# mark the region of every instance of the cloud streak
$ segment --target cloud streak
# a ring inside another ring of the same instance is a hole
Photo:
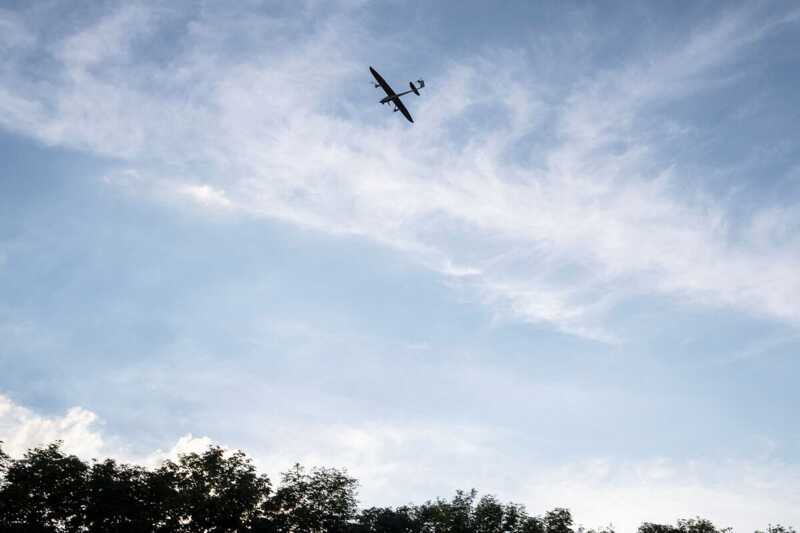
[[[54,144],[71,146],[122,159],[154,183],[157,190],[170,191],[202,206],[279,219],[321,231],[360,235],[398,249],[473,291],[500,315],[550,325],[569,333],[610,342],[621,340],[607,320],[620,303],[639,295],[654,295],[701,306],[730,308],[795,324],[799,322],[800,277],[795,274],[800,248],[789,230],[798,226],[798,218],[786,210],[779,216],[767,205],[734,231],[733,216],[723,200],[684,186],[693,171],[664,156],[671,142],[689,127],[678,123],[657,124],[659,107],[730,82],[725,68],[754,43],[768,35],[775,23],[752,23],[747,12],[732,12],[693,32],[687,41],[633,60],[628,65],[575,78],[565,92],[560,92],[560,77],[540,78],[536,67],[557,62],[534,51],[488,50],[481,56],[439,65],[442,71],[423,98],[412,102],[420,123],[410,130],[347,96],[367,64],[362,47],[375,41],[343,16],[325,18],[301,42],[291,39],[306,20],[259,16],[264,32],[255,32],[253,23],[198,14],[190,20],[167,66],[137,53],[136,42],[158,33],[159,17],[140,6],[120,10],[41,50],[62,65],[64,74],[44,89],[18,69],[0,89],[4,126]],[[223,35],[238,31],[243,42],[229,43]],[[16,40],[31,49],[39,41]],[[281,37],[291,44],[274,47]]]

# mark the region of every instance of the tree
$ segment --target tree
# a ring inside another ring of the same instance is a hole
[[[546,526],[544,522],[541,518],[537,517],[532,517],[525,520],[519,530],[518,529],[519,533],[546,533]]]
[[[678,530],[682,533],[721,533],[709,520],[698,518],[692,519],[681,519],[677,521]]]
[[[5,485],[6,473],[10,464],[11,460],[9,456],[5,452],[2,447],[3,441],[0,440],[0,491]]]
[[[610,523],[609,525],[600,529],[591,529],[587,530],[581,526],[578,527],[577,533],[615,533],[612,525]]]
[[[670,525],[657,524],[645,522],[640,525],[638,529],[638,533],[679,533],[678,529]]]
[[[133,533],[153,531],[154,516],[148,512],[151,506],[147,488],[148,473],[141,467],[119,464],[111,458],[91,465],[87,473],[86,488],[86,497],[87,501],[83,519],[84,526],[90,531],[113,531],[123,533]]]
[[[164,500],[160,511],[164,518],[162,528],[167,529],[179,526],[179,531],[203,533],[233,533],[250,527],[259,514],[270,493],[270,481],[265,475],[258,475],[250,459],[240,450],[226,456],[226,452],[218,446],[212,446],[202,454],[192,453],[179,456],[178,462],[166,461],[150,479],[152,486],[151,495],[158,495]]]
[[[10,532],[14,531],[68,533],[82,531],[83,515],[86,506],[86,490],[85,475],[88,468],[80,459],[72,455],[65,455],[61,450],[61,442],[56,442],[45,447],[29,450],[22,459],[9,461],[5,459],[4,482],[0,491],[0,530]]]
[[[477,492],[474,488],[469,491],[458,490],[450,502],[439,498],[433,502],[429,501],[417,507],[417,517],[421,531],[428,533],[468,533],[472,532],[473,507]]]
[[[368,509],[364,509],[358,516],[359,531],[365,533],[410,533],[419,531],[419,525],[416,520],[414,514],[414,509],[408,506],[404,506],[396,509],[388,508],[381,508],[373,507]]]
[[[356,491],[358,483],[355,479],[348,476],[345,471],[331,468],[314,468],[309,474],[297,463],[293,468],[283,473],[280,486],[271,499],[264,505],[266,518],[271,521],[277,531],[286,532],[324,532],[334,533],[346,531],[355,520],[357,509]]]
[[[62,451],[60,442],[29,450],[21,459],[12,459],[4,451],[0,441],[0,533],[81,533],[99,531],[121,533],[538,533],[574,533],[571,512],[565,508],[555,508],[541,516],[529,516],[522,504],[503,504],[492,494],[477,499],[477,490],[457,491],[450,500],[440,499],[396,508],[374,507],[358,512],[356,493],[358,483],[343,470],[319,467],[308,471],[298,464],[282,474],[279,489],[273,493],[269,479],[257,472],[250,459],[241,451],[229,452],[215,445],[200,453],[185,454],[152,470],[107,459],[88,463]],[[730,528],[719,529],[710,521],[697,517],[678,520],[675,526],[643,522],[637,533],[730,533]],[[797,533],[792,527],[769,525],[766,533]],[[613,533],[613,527],[597,530],[577,529],[577,533]]]
[[[476,533],[502,533],[505,531],[504,526],[504,519],[505,509],[495,496],[491,495],[486,495],[481,497],[474,509],[473,523],[474,525],[473,530]]]
[[[554,509],[546,513],[544,519],[544,523],[547,533],[573,533],[572,527],[573,521],[569,509],[563,508],[554,508]]]
[[[645,522],[638,529],[638,533],[730,533],[730,528],[717,529],[711,521],[697,517],[694,519],[678,519],[676,526],[657,524]]]
[[[777,524],[775,525],[769,524],[766,533],[796,533],[796,531],[792,526],[787,527]],[[757,533],[763,533],[765,532],[759,531],[754,532]]]

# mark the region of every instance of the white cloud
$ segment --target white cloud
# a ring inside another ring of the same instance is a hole
[[[96,414],[80,407],[72,407],[62,416],[49,417],[43,416],[15,403],[5,395],[0,394],[0,439],[3,443],[4,450],[12,456],[19,456],[30,448],[47,444],[57,440],[64,440],[64,451],[86,457],[99,457],[106,443],[96,426],[98,421]]]
[[[62,449],[67,453],[74,454],[86,460],[97,458],[112,457],[122,460],[151,466],[155,466],[165,459],[175,459],[179,454],[197,452],[205,449],[213,442],[207,437],[194,437],[190,434],[180,437],[174,445],[165,451],[160,449],[148,454],[140,455],[132,454],[129,448],[116,437],[105,434],[102,422],[94,412],[79,406],[70,408],[62,415],[46,416],[16,403],[6,395],[0,393],[0,439],[4,451],[14,458],[20,457],[29,449],[44,446],[59,440],[63,442]]]
[[[169,67],[128,58],[130,37],[118,42],[113,35],[141,36],[158,31],[157,20],[141,7],[116,13],[62,41],[54,56],[79,73],[42,92],[19,72],[0,92],[4,124],[47,141],[128,159],[129,166],[156,161],[170,171],[150,170],[148,179],[159,194],[179,194],[195,204],[275,218],[328,232],[357,234],[392,246],[471,289],[501,314],[548,324],[577,335],[614,342],[620,339],[605,323],[618,304],[636,294],[657,294],[700,305],[728,307],[798,324],[800,279],[796,272],[800,245],[788,230],[779,231],[769,206],[744,225],[754,239],[738,239],[723,201],[678,189],[688,170],[660,157],[661,139],[686,131],[679,123],[653,127],[649,112],[661,105],[729,82],[719,71],[775,27],[776,22],[753,22],[750,11],[733,11],[664,52],[654,52],[627,65],[578,78],[562,96],[560,81],[532,74],[542,62],[552,71],[557,60],[528,51],[487,50],[483,56],[445,66],[423,98],[410,101],[419,122],[411,129],[396,119],[375,121],[379,112],[351,105],[346,97],[365,68],[363,42],[374,42],[343,15],[313,26],[302,40],[296,37],[302,22],[259,15],[257,22],[218,15],[193,19]],[[112,54],[132,62],[129,77],[102,62]],[[239,34],[252,48],[231,48],[225,35]],[[189,183],[178,175],[198,176]]]
[[[616,463],[605,460],[584,461],[568,465],[558,470],[542,472],[523,489],[524,499],[544,507],[570,506],[577,521],[590,527],[613,523],[617,531],[632,532],[643,522],[673,523],[678,519],[699,516],[709,519],[719,527],[732,526],[735,531],[764,530],[769,523],[797,524],[800,518],[800,492],[796,489],[800,476],[800,469],[778,463],[758,463],[735,461],[676,462],[663,458],[640,462]]]
[[[134,462],[150,467],[156,466],[167,460],[175,460],[179,455],[195,453],[201,453],[206,450],[210,446],[216,443],[208,437],[195,437],[191,434],[186,434],[178,439],[174,446],[166,451],[159,449],[150,454],[140,457],[129,459]]]
[[[521,464],[519,455],[499,452],[517,437],[513,432],[475,426],[365,423],[361,425],[336,424],[313,427],[271,425],[267,435],[245,452],[277,482],[278,474],[296,462],[307,465],[344,467],[361,482],[361,499],[364,506],[416,503],[439,496],[448,497],[457,489],[477,488],[484,493],[493,493],[504,499],[523,503],[535,514],[559,506],[570,507],[577,522],[591,527],[614,523],[617,531],[632,532],[643,521],[669,523],[700,514],[721,526],[732,525],[739,531],[751,531],[771,523],[800,523],[800,468],[765,457],[757,461],[727,460],[723,459],[678,461],[663,457],[633,461],[620,461],[603,457],[559,464],[546,464],[534,454],[528,454]],[[142,455],[132,455],[116,436],[106,434],[96,414],[77,406],[58,416],[43,416],[0,394],[0,440],[4,441],[3,448],[13,457],[20,457],[27,449],[63,439],[64,449],[85,459],[111,457],[152,467],[181,453],[201,452],[214,442],[211,438],[184,435],[170,448]]]
[[[182,184],[175,187],[178,194],[189,198],[193,201],[202,206],[210,208],[223,209],[230,208],[232,205],[231,201],[227,198],[224,191],[216,189],[206,184],[199,185],[197,184]]]
[[[73,76],[81,75],[87,69],[98,65],[105,61],[112,60],[120,61],[127,59],[132,42],[146,33],[150,25],[151,11],[139,5],[132,4],[125,6],[102,19],[97,23],[70,36],[53,52],[70,71]]]

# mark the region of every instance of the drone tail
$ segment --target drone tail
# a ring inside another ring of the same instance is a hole
[[[420,94],[418,89],[420,89],[424,87],[424,81],[422,80],[417,80],[418,85],[420,86],[415,86],[414,82],[410,82],[409,85],[411,89],[414,93],[415,95],[419,96]]]

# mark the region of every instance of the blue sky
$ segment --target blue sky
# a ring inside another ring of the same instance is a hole
[[[0,15],[0,436],[12,454],[57,437],[82,456],[112,455],[146,463],[212,442],[244,449],[272,474],[294,462],[346,467],[362,481],[362,503],[394,505],[445,495],[472,486],[527,505],[535,514],[556,505],[571,507],[579,523],[631,531],[643,520],[668,522],[698,514],[745,531],[777,522],[800,524],[800,436],[796,406],[800,340],[800,167],[798,65],[800,10],[792,3],[604,3],[363,2],[91,3],[51,2],[6,4]],[[398,89],[413,78],[427,80],[422,97],[406,97],[415,125],[381,107],[367,68],[374,65]]]

